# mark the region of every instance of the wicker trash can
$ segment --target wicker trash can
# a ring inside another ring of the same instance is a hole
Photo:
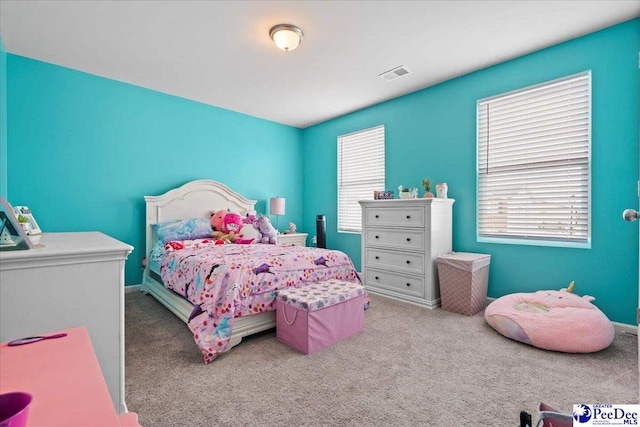
[[[441,306],[444,310],[470,316],[477,313],[485,308],[487,292],[489,268],[491,255],[457,252],[447,254],[440,255],[437,259],[441,300]]]

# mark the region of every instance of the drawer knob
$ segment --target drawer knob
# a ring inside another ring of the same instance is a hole
[[[379,237],[380,236],[376,235],[375,238],[378,239]]]
[[[410,286],[410,283],[406,283],[407,286]]]
[[[406,263],[409,264],[410,264],[410,260],[407,260]]]
[[[412,217],[409,215],[407,215],[406,218],[409,219]]]
[[[375,259],[378,260],[379,258],[379,256],[375,256]]]
[[[412,239],[408,237],[406,240],[408,241],[406,242],[410,242],[411,240]]]
[[[379,219],[379,215],[375,215],[376,220],[378,217]]]
[[[379,277],[377,276],[375,276],[375,280],[379,280]]]

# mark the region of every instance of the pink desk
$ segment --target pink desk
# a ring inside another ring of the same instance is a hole
[[[103,427],[139,426],[136,413],[127,413],[119,417],[114,409],[106,383],[103,376],[86,328],[78,327],[42,334],[49,335],[65,331],[69,336],[20,346],[10,347],[5,343],[0,344],[0,393],[18,391],[27,392],[33,395],[33,401],[30,408],[27,426],[35,427],[46,426],[88,426]]]

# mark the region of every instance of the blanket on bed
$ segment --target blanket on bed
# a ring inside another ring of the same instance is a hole
[[[340,251],[298,246],[283,246],[262,244],[248,245],[217,245],[210,239],[193,240],[168,243],[165,247],[167,251],[161,262],[161,277],[166,287],[184,296],[195,305],[188,324],[207,364],[212,361],[227,348],[233,328],[233,318],[274,310],[277,291],[289,287],[300,287],[306,284],[331,279],[360,282],[349,256]],[[365,305],[370,300],[366,294]]]

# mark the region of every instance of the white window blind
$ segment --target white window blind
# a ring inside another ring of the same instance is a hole
[[[338,231],[361,232],[361,209],[358,200],[373,200],[373,191],[385,189],[385,142],[384,125],[344,135],[338,137]]]
[[[479,241],[497,241],[551,245],[588,247],[590,243],[590,204],[591,82],[590,71],[478,101],[477,111],[478,237]]]

